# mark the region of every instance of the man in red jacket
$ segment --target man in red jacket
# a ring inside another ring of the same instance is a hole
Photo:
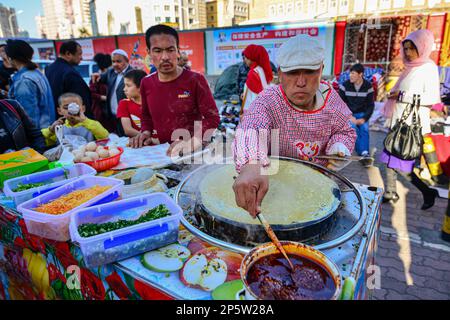
[[[137,148],[157,143],[171,143],[170,147],[167,152],[169,156],[177,156],[181,151],[189,153],[202,147],[202,143],[208,141],[219,123],[218,110],[206,79],[201,74],[184,69],[178,66],[178,60],[180,56],[178,34],[176,30],[164,25],[156,25],[149,28],[146,32],[146,41],[147,49],[158,72],[149,75],[142,80],[141,85],[142,108],[141,133],[130,140],[130,146]]]

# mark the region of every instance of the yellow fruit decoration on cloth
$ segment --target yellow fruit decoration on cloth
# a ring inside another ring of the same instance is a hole
[[[33,254],[31,250],[27,248],[25,248],[23,249],[23,253],[22,255],[25,260],[27,263],[27,269],[32,255]]]
[[[27,249],[23,249],[23,257],[27,262],[27,268],[31,277],[32,282],[34,287],[40,292],[46,292],[49,287],[49,274],[47,268],[47,262],[45,257],[40,253],[34,253]]]

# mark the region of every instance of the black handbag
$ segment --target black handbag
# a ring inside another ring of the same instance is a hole
[[[418,111],[420,104],[420,97],[417,101],[417,107],[416,104],[416,99],[414,95],[413,103],[407,105],[400,119],[387,135],[384,141],[384,146],[387,151],[394,156],[403,160],[412,160],[417,159],[421,156],[423,143],[422,128]],[[412,123],[407,125],[406,121],[412,112]]]

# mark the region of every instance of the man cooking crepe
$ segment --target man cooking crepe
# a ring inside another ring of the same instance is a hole
[[[297,35],[286,42],[280,47],[277,59],[280,82],[279,86],[271,87],[262,92],[250,106],[238,128],[233,148],[236,169],[239,174],[233,186],[237,205],[248,211],[254,217],[260,212],[261,203],[269,188],[268,176],[263,173],[265,167],[269,165],[268,153],[271,134],[275,128],[279,133],[279,155],[292,158],[314,161],[336,171],[341,169],[347,165],[348,161],[332,160],[327,161],[314,159],[318,155],[335,155],[341,157],[350,156],[355,144],[356,134],[350,123],[352,113],[336,91],[326,82],[321,81],[324,57],[324,49],[316,38],[306,35]]]

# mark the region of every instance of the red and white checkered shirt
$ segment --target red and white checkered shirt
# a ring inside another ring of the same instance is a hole
[[[322,165],[326,165],[328,161],[313,159],[318,155],[328,154],[332,146],[338,143],[343,144],[351,154],[354,148],[356,138],[356,134],[350,123],[351,112],[335,90],[325,82],[321,82],[316,98],[316,105],[321,106],[313,111],[302,111],[293,107],[289,102],[280,86],[268,88],[260,94],[245,113],[242,121],[238,127],[233,147],[235,164],[238,172],[245,165],[252,161],[257,161],[265,164],[269,163],[267,155],[271,154],[275,155],[274,144],[276,137],[274,129],[278,129],[279,135],[279,156],[308,160],[312,160]]]

